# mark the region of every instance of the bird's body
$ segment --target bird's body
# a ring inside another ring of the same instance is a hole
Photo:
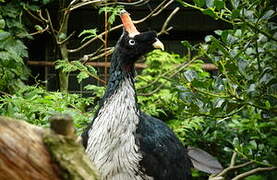
[[[99,109],[92,123],[83,135],[83,142],[86,148],[86,152],[99,170],[103,180],[185,180],[191,179],[190,169],[191,165],[185,148],[166,124],[159,120],[141,112],[137,104],[136,93],[134,85],[134,64],[139,57],[153,49],[153,45],[157,40],[155,32],[137,33],[133,36],[128,31],[124,31],[115,48],[111,62],[110,76],[107,89]]]

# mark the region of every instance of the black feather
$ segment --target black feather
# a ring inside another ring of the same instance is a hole
[[[147,175],[152,176],[156,179],[161,180],[187,180],[191,179],[191,175],[190,170],[191,166],[192,166],[187,154],[187,150],[185,148],[177,138],[170,128],[169,129],[165,123],[155,118],[150,116],[143,113],[140,117],[140,122],[137,129],[136,135],[136,139],[142,153],[143,157],[142,161],[140,163],[144,170]]]
[[[139,110],[138,114],[139,118],[139,124],[137,125],[137,129],[134,135],[136,140],[136,143],[139,147],[139,151],[142,155],[142,159],[139,163],[140,167],[136,170],[146,174],[156,180],[187,180],[191,179],[190,169],[192,165],[188,157],[186,148],[181,143],[174,134],[167,126],[165,123],[157,119],[142,113]],[[134,86],[134,64],[138,59],[138,58],[154,49],[152,44],[156,41],[157,37],[156,32],[149,32],[141,33],[133,37],[129,37],[128,33],[124,31],[116,46],[112,56],[109,81],[107,89],[103,98],[100,104],[100,109],[106,100],[107,102],[111,96],[116,93],[117,90],[121,85],[124,79],[129,78],[133,88]],[[82,135],[84,147],[87,147],[88,135],[88,131],[93,124],[93,120],[87,130]],[[133,43],[129,43],[131,39]],[[129,155],[127,151],[125,155]],[[136,107],[134,108],[138,109],[140,108]],[[112,113],[111,111],[106,113]],[[98,114],[96,113],[96,118]]]

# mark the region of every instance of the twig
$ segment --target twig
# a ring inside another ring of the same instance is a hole
[[[138,0],[140,1],[125,3],[127,2],[118,2],[116,3],[120,5],[131,6],[140,6],[145,4],[149,2],[151,0]]]
[[[42,11],[40,10],[37,12],[39,13],[39,17],[45,22],[48,23],[48,19],[45,19],[42,14]]]
[[[57,44],[59,45],[63,44],[69,40],[76,32],[75,31],[73,32],[68,36],[67,37],[67,38],[62,41],[58,41]]]
[[[91,57],[95,56],[95,55],[99,53],[97,52],[100,52],[104,46],[103,45],[101,46],[94,52],[93,53],[84,55],[80,60],[81,62],[86,63],[89,59]]]
[[[172,78],[173,77],[182,70],[188,66],[194,61],[198,58],[194,58],[188,62],[183,63],[178,66],[174,68],[173,69],[173,70],[178,69],[179,70],[176,70],[173,74],[169,75],[168,79],[169,78]],[[164,83],[161,83],[157,88],[152,91],[148,93],[137,94],[140,96],[149,96],[155,93],[161,89],[164,85]],[[154,81],[148,85],[142,88],[146,88],[153,84],[157,82],[160,77],[163,77],[161,76]],[[170,71],[169,71],[163,74],[163,76],[172,71],[172,70]]]
[[[12,97],[12,95],[3,91],[0,91],[0,94],[6,95],[7,96]]]
[[[155,9],[148,14],[148,15],[141,19],[136,21],[133,21],[134,24],[138,24],[143,22],[150,18],[151,17],[155,16],[162,12],[163,9],[164,11],[165,7],[166,7],[170,4],[174,2],[174,0],[169,1],[166,5],[165,3],[167,2],[166,0],[164,1],[158,5]]]
[[[235,165],[235,163],[237,155],[238,152],[234,151],[233,153],[229,167],[226,168],[221,172],[219,174],[210,176],[209,180],[221,178],[225,175],[230,171],[234,170],[235,169],[239,169],[243,167],[247,166],[255,162],[251,160],[247,162],[237,165]],[[260,167],[253,169],[238,175],[231,179],[234,180],[238,180],[259,172],[265,171],[269,171],[276,170],[277,168],[277,167],[267,167],[261,168],[263,167]]]
[[[257,173],[259,172],[268,171],[277,170],[277,167],[267,167],[263,168],[256,168],[246,172],[238,175],[231,180],[238,180],[246,177]]]
[[[104,52],[104,53],[98,55],[90,58],[88,59],[91,61],[104,57],[108,55],[112,54],[112,53],[114,49],[115,48],[113,48],[109,50]]]
[[[47,25],[44,29],[31,33],[27,34],[32,36],[34,35],[39,34],[40,34],[48,30],[49,29],[49,25]]]
[[[38,17],[32,13],[32,12],[27,9],[24,10],[32,17],[38,21],[42,23],[45,22],[41,19],[39,18],[41,17]]]
[[[167,1],[161,2],[163,3],[160,7],[162,8],[158,8],[158,7],[154,10],[155,12],[157,8],[158,11],[154,13],[153,12],[153,16],[156,16],[162,12],[160,11],[162,11],[166,8],[172,3],[175,1],[173,0],[170,1],[166,4],[163,6],[162,5]]]
[[[58,42],[57,38],[55,34],[55,30],[52,23],[50,15],[48,10],[47,9],[45,10],[47,17],[47,21],[45,18],[44,20],[49,24],[52,36],[53,36],[56,41],[57,42]],[[43,18],[42,15],[41,18]]]
[[[75,49],[68,49],[68,52],[72,53],[77,52],[81,50],[93,42],[100,37],[101,37],[107,32],[105,31],[101,33],[97,36],[89,40],[85,43],[83,44],[79,47]],[[143,22],[147,20],[149,18],[153,16],[153,15],[156,11],[160,13],[161,11],[159,10],[164,8],[160,7],[168,1],[166,0],[164,1],[160,4],[149,14],[145,17],[139,20],[135,21],[133,21],[134,24],[138,24]],[[116,26],[115,26],[110,29],[109,32],[113,31],[122,27],[123,25],[121,24]],[[171,1],[166,4],[174,2],[174,0],[171,0]]]
[[[81,7],[91,4],[97,3],[101,3],[104,1],[102,0],[94,0],[92,1],[87,1],[79,3],[73,6],[73,3],[70,3],[68,10],[69,8],[69,11],[72,11]]]
[[[168,34],[168,31],[173,28],[171,27],[170,26],[167,30],[167,27],[169,22],[172,18],[180,9],[179,7],[178,7],[174,9],[168,17],[163,25],[161,31],[157,34],[159,35],[164,34],[162,33]]]
[[[235,165],[236,157],[237,157],[237,153],[235,150],[232,155],[231,161],[229,167],[226,168],[221,172],[214,177],[219,177],[223,176],[229,172],[229,171],[240,168],[244,167],[251,164],[252,162],[253,164],[253,161],[249,161],[245,163],[237,165]]]
[[[235,165],[236,157],[237,157],[237,153],[235,150],[232,155],[231,162],[230,163],[230,167]]]
[[[107,52],[106,50],[108,46],[108,39],[109,33],[108,35],[109,29],[109,24],[108,19],[109,15],[107,11],[105,11],[105,32],[106,32],[104,36],[104,47],[105,51],[104,50],[105,55],[104,58],[104,62],[107,63],[108,61],[108,54],[106,52]],[[105,82],[107,82],[108,74],[108,69],[105,65],[104,70],[104,78]]]

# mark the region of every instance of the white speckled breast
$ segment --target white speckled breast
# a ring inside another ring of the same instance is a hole
[[[142,156],[139,152],[139,148],[135,142],[135,135],[136,127],[139,122],[139,112],[136,106],[135,93],[134,88],[130,79],[126,78],[115,93],[105,101],[97,116],[94,121],[89,133],[88,145],[86,150],[90,158],[99,170],[102,178],[102,180],[149,180],[154,179],[139,171],[139,162],[142,158]]]

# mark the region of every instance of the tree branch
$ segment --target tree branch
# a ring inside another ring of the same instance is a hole
[[[36,31],[36,32],[31,33],[27,34],[32,36],[35,35],[40,34],[48,30],[49,30],[49,25],[46,25],[46,27],[44,29]]]
[[[254,174],[259,173],[257,172],[270,171],[277,170],[277,167],[268,167],[262,168],[258,167],[260,168],[256,168],[246,172],[238,175],[233,178],[232,180],[238,180]]]
[[[168,78],[172,78],[173,77],[182,70],[188,66],[194,61],[198,58],[199,57],[195,58],[194,58],[188,62],[185,62],[175,67],[169,71],[166,72],[160,76],[154,81],[148,85],[144,87],[138,89],[144,89],[152,85],[157,82],[160,78],[164,76],[170,72],[176,70],[175,72],[168,76]],[[164,86],[164,83],[161,83],[158,87],[151,91],[152,92],[139,94],[137,95],[141,96],[149,96],[155,93],[159,90]]]
[[[56,43],[59,45],[63,44],[69,40],[76,32],[75,31],[73,32],[68,36],[67,35],[66,39],[63,40]]]
[[[170,4],[174,2],[174,0],[169,1],[166,5],[165,3],[168,1],[166,0],[162,2],[159,5],[145,17],[139,20],[135,21],[133,21],[134,24],[138,24],[143,22],[150,18],[150,17],[154,16],[154,14],[154,12],[156,16],[157,15],[161,12],[161,8],[163,11],[165,5],[166,7]],[[77,52],[88,46],[90,44],[96,40],[100,37],[104,36],[107,32],[105,31],[99,34],[95,37],[89,40],[85,43],[83,44],[79,47],[75,49],[68,49],[68,52],[72,53]],[[110,28],[109,32],[113,31],[122,27],[122,24],[115,26],[111,28]]]
[[[48,23],[50,27],[51,33],[57,43],[58,41],[58,40],[56,36],[55,30],[52,23],[50,15],[48,10],[47,9],[45,10],[47,17],[47,19],[45,19],[43,17],[41,13],[41,12],[40,10],[40,15],[42,16],[39,16],[43,19],[44,19],[44,21]]]
[[[158,34],[158,36],[162,34],[168,34],[168,31],[172,29],[174,27],[171,27],[167,28],[169,22],[172,18],[180,9],[179,7],[178,7],[174,9],[168,17],[163,25],[161,30]]]
[[[69,7],[68,8],[69,11],[72,11],[81,7],[92,4],[97,3],[101,3],[104,1],[102,0],[93,0],[91,1],[86,1],[73,5],[75,3],[70,3]],[[73,2],[75,2],[74,0]]]

